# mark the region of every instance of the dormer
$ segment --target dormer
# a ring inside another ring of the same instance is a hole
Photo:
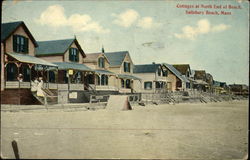
[[[17,22],[4,23],[0,26],[2,27],[1,36],[1,43],[3,44],[4,48],[4,53],[17,53],[26,54],[34,56],[36,46],[37,48],[38,46],[38,45],[36,41],[27,27],[23,21],[19,21]]]
[[[118,52],[105,52],[105,55],[108,59],[110,63],[110,70],[118,74],[132,74],[133,72],[133,63],[128,51],[120,51]]]
[[[90,54],[86,54],[86,58],[83,59],[83,63],[93,69],[108,69],[110,65],[110,63],[108,59],[107,58],[104,53],[88,53]]]
[[[65,39],[63,40],[42,41],[38,41],[38,43],[39,47],[36,49],[36,53],[35,53],[37,57],[47,60],[51,62],[69,62],[78,63],[82,64],[83,60],[86,56],[80,45],[77,40],[78,39]]]

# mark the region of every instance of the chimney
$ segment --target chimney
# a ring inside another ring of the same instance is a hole
[[[152,64],[155,64],[155,62],[152,62]]]

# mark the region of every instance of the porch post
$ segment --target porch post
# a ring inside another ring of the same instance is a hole
[[[31,83],[32,77],[31,79],[32,75],[32,68],[33,64],[28,64],[30,71],[30,86],[31,88]]]
[[[18,90],[18,98],[19,96],[18,101],[20,102],[18,102],[20,106],[21,102],[20,89],[20,81],[18,79],[18,85],[19,83],[18,87],[19,85]],[[23,63],[19,63],[19,65],[17,62],[18,72],[18,77],[20,73],[20,68],[22,64]]]
[[[101,84],[102,80],[101,81],[102,74],[100,74],[99,77],[99,86],[103,85]]]

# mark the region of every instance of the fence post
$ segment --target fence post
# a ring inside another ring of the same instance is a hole
[[[17,142],[14,140],[12,142],[12,146],[14,153],[16,159],[20,159],[18,148]]]

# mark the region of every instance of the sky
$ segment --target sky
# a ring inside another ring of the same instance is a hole
[[[94,0],[96,1],[84,0],[80,1],[76,0],[69,1],[65,0],[48,1],[30,0],[23,1],[19,0],[12,1],[8,0],[3,2],[2,11],[2,22],[24,21],[34,37],[38,41],[72,38],[76,37],[85,53],[93,53],[100,52],[103,45],[106,52],[123,51],[129,51],[134,64],[164,63],[173,64],[190,64],[191,70],[204,70],[208,73],[212,74],[214,80],[225,82],[228,84],[236,83],[243,84],[248,84],[249,74],[249,6],[248,2],[243,0],[211,1],[181,1],[159,0],[155,1],[151,0],[139,0],[135,1],[129,0]],[[219,15],[210,14],[217,11]],[[227,12],[228,14],[221,14],[221,11]]]

